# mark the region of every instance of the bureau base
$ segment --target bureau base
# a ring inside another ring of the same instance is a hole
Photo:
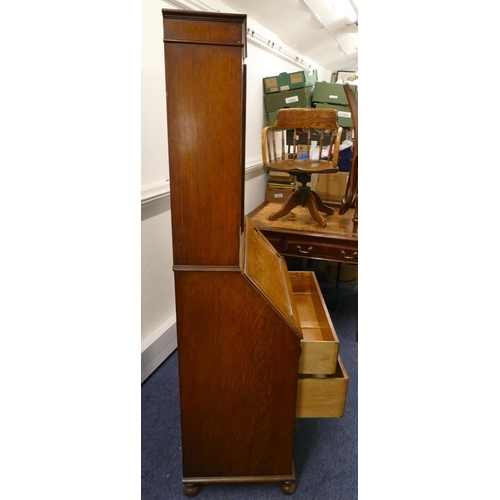
[[[262,482],[274,482],[281,483],[280,485],[281,491],[285,494],[292,494],[296,488],[296,483],[295,470],[291,475],[241,476],[219,477],[189,477],[183,479],[183,492],[185,496],[192,497],[198,495],[201,484],[228,483],[239,483]]]

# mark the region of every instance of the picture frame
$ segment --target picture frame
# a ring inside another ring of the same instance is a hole
[[[355,71],[338,71],[337,74],[337,81],[348,82],[354,82],[358,78]]]

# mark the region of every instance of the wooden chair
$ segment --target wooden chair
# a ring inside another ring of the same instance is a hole
[[[356,99],[350,86],[347,84],[343,86],[351,112],[351,116],[353,124],[354,134],[354,139],[353,154],[345,193],[339,209],[339,215],[344,215],[353,205],[355,209],[354,213],[353,222],[357,231],[358,215],[358,151],[359,147],[358,124],[358,108]]]
[[[277,111],[275,124],[264,128],[262,134],[262,155],[263,167],[266,172],[276,171],[285,172],[295,176],[300,184],[299,188],[291,193],[278,211],[269,217],[270,220],[276,220],[290,212],[293,208],[299,205],[308,208],[312,216],[323,228],[326,224],[326,220],[321,214],[333,215],[333,209],[323,203],[318,194],[307,185],[311,180],[311,174],[337,173],[342,129],[338,124],[337,113],[336,109],[294,108],[285,108]],[[281,141],[281,147],[277,147],[277,141]]]

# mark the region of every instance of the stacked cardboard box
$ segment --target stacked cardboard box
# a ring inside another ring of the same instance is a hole
[[[339,171],[338,173],[330,174],[315,174],[312,176],[311,187],[320,197],[324,202],[336,204],[340,204],[346,191],[349,172],[343,172]]]
[[[296,177],[284,172],[277,172],[269,172],[269,178],[267,187],[266,198],[267,202],[284,202],[287,198],[296,188]]]

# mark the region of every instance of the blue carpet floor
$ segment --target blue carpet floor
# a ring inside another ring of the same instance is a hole
[[[349,378],[349,383],[344,417],[337,419],[296,419],[296,429],[294,462],[297,482],[296,491],[289,497],[295,500],[358,500],[358,343],[356,339],[358,285],[341,283],[338,287],[320,280],[320,286],[340,342],[340,354]],[[142,500],[185,499],[183,492],[177,355],[176,351],[142,384]],[[282,493],[278,483],[249,483],[245,484],[207,484],[201,486],[197,499],[221,500],[225,499],[250,500],[284,499],[288,497]]]

